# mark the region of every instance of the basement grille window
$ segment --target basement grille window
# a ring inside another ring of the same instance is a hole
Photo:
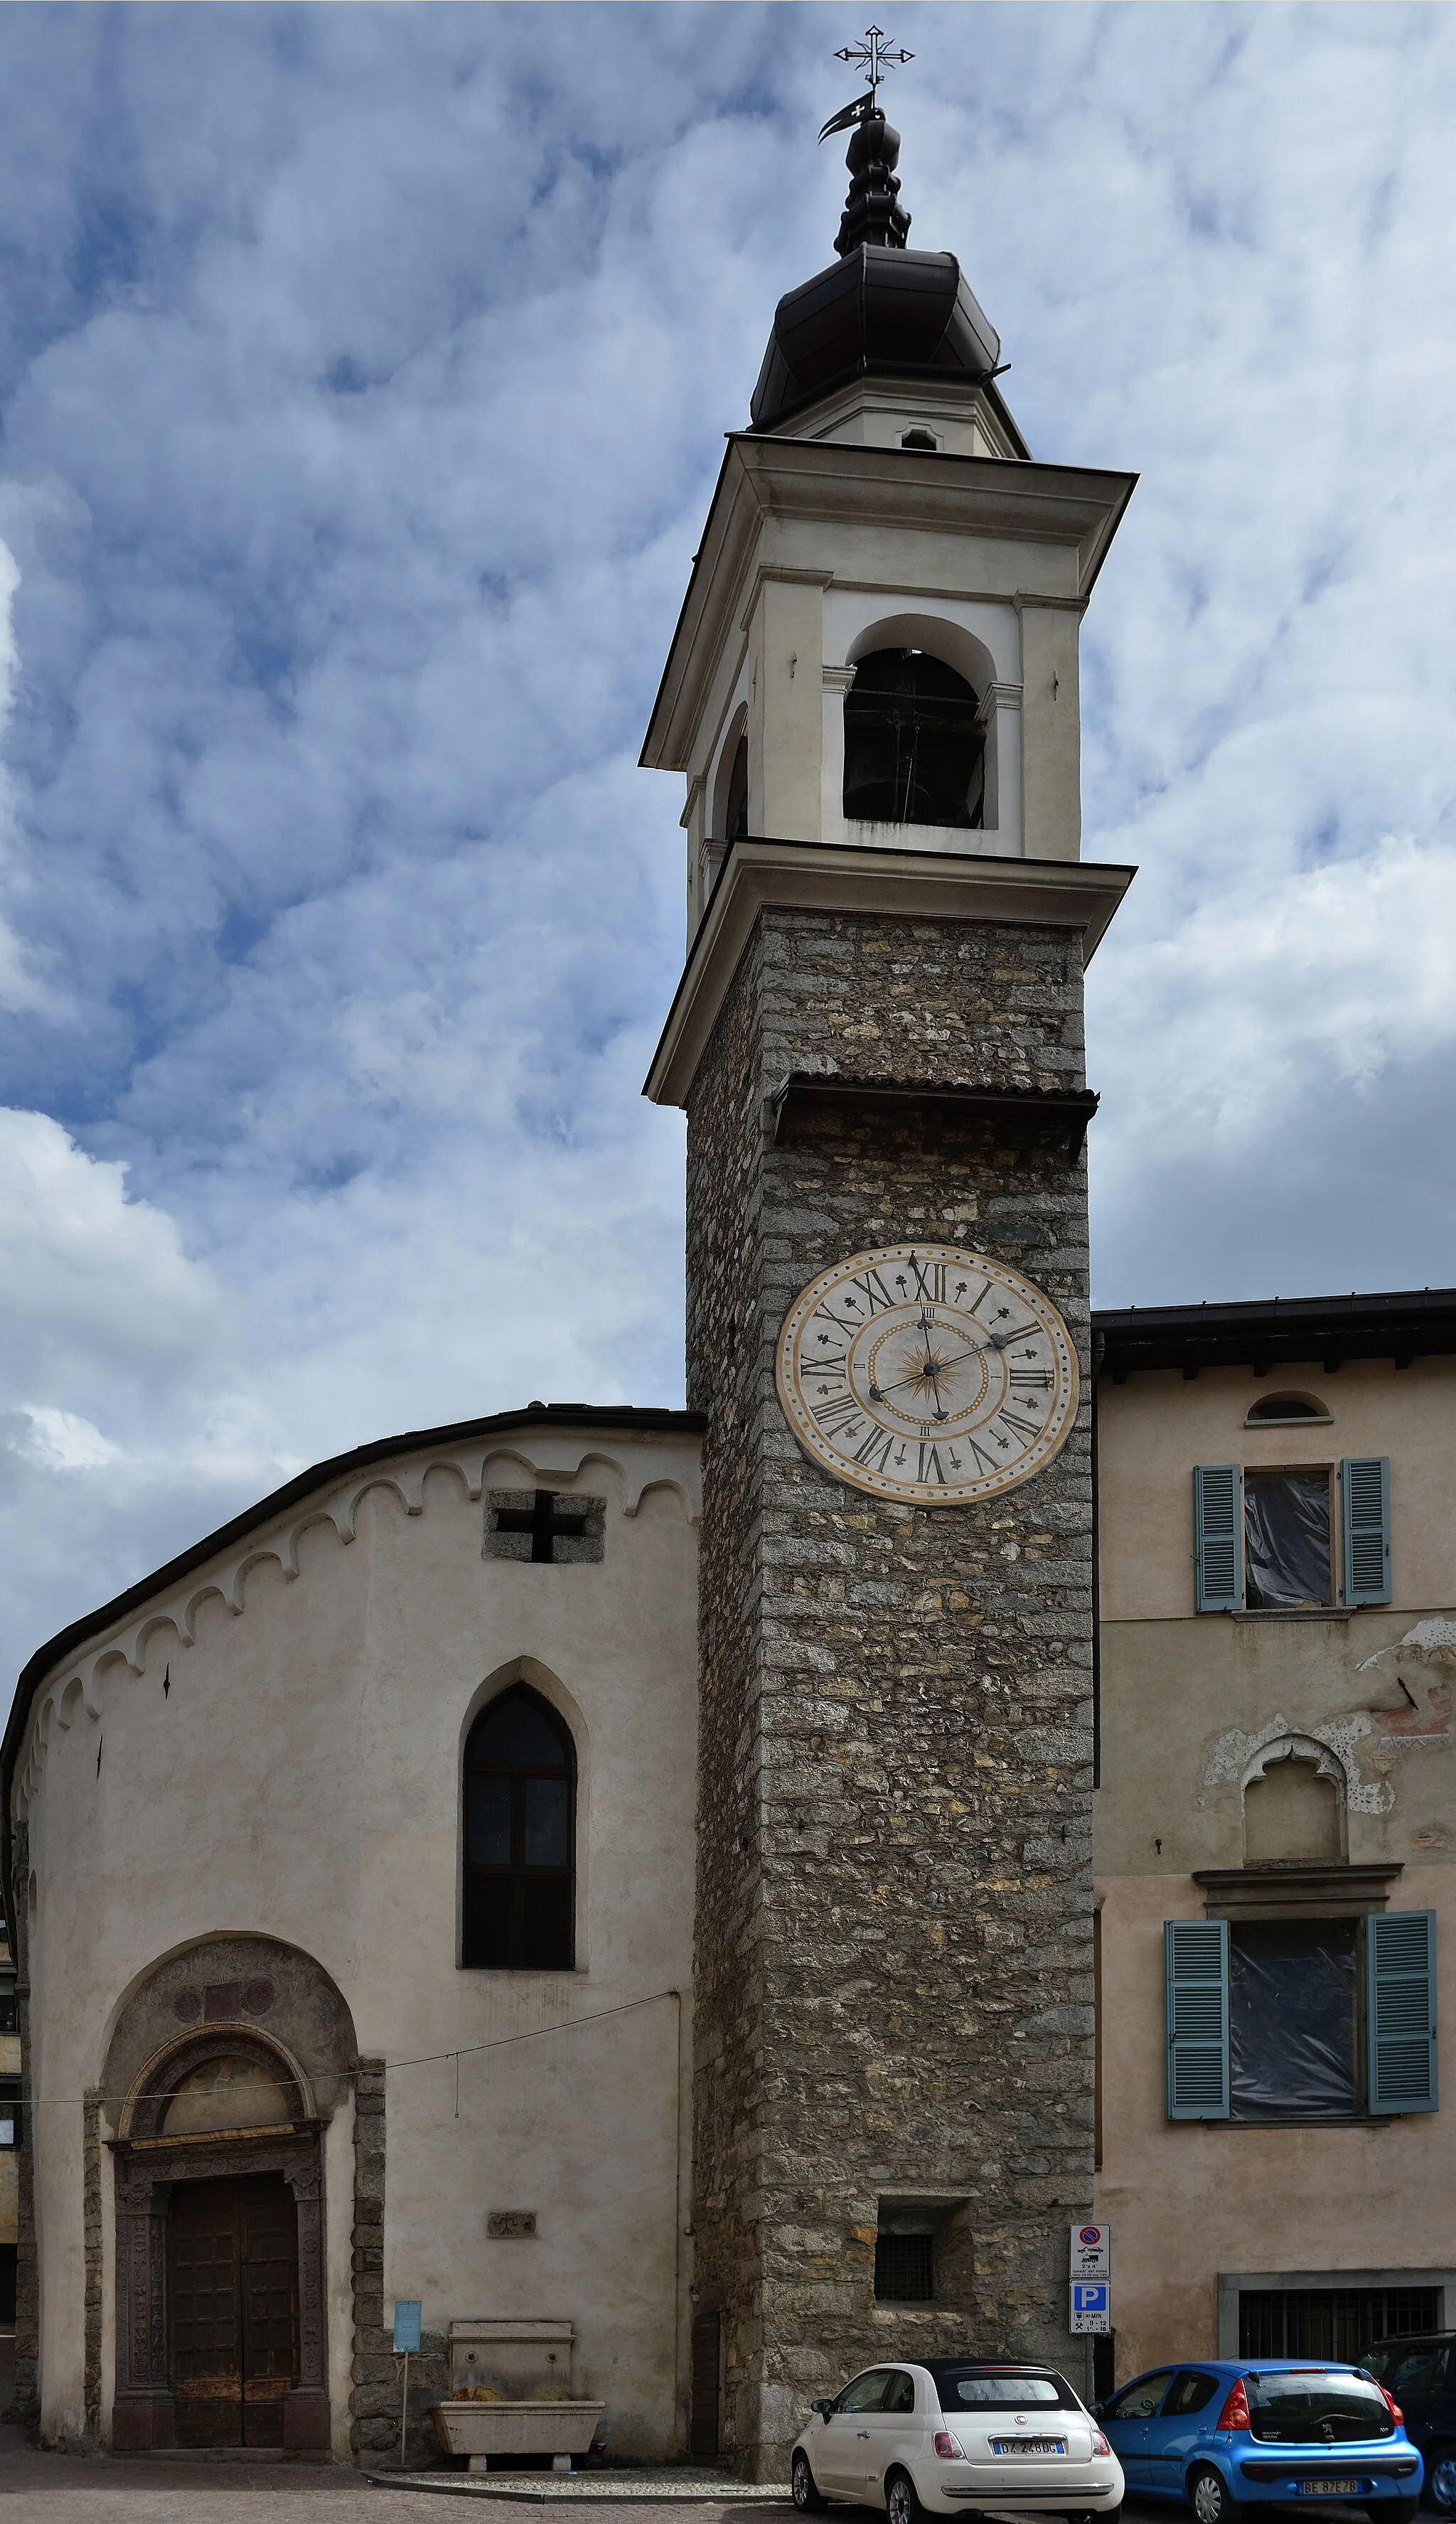
[[[874,2294],[878,2302],[904,2303],[934,2302],[934,2237],[930,2234],[881,2234],[876,2238]]]
[[[1417,2287],[1337,2288],[1242,2291],[1238,2295],[1240,2358],[1309,2357],[1356,2363],[1373,2342],[1383,2338],[1428,2334],[1441,2327],[1441,2289]]]

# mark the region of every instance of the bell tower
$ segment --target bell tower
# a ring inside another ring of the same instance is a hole
[[[832,265],[780,301],[746,429],[730,436],[642,757],[687,778],[688,955],[646,1092],[688,1113],[688,1402],[708,1414],[703,1536],[695,2097],[695,2370],[721,2354],[721,2449],[749,2477],[781,2478],[809,2400],[879,2357],[1006,2354],[1084,2363],[1068,2337],[1067,2221],[1091,2213],[1092,2167],[1092,1496],[1086,1383],[1089,1300],[1082,976],[1132,873],[1080,858],[1078,630],[1134,477],[1033,461],[999,390],[1000,345],[952,254],[912,251],[877,79],[845,115],[851,184]]]

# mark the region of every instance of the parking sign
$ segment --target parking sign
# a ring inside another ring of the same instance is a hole
[[[1110,2284],[1105,2280],[1074,2280],[1070,2288],[1071,2303],[1070,2327],[1073,2334],[1106,2334],[1110,2329]]]
[[[1111,2247],[1110,2228],[1103,2223],[1074,2222],[1069,2229],[1069,2273],[1072,2278],[1110,2278],[1110,2258]]]

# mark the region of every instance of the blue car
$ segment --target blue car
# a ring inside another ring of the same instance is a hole
[[[1417,2513],[1423,2479],[1422,2458],[1406,2435],[1399,2406],[1362,2368],[1308,2358],[1203,2362],[1165,2366],[1133,2380],[1094,2411],[1123,2466],[1129,2496],[1187,2500],[1200,2524],[1238,2524],[1254,2503],[1331,2499],[1362,2505],[1374,2524],[1410,2524]]]

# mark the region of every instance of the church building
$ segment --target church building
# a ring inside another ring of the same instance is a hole
[[[39,1650],[23,1675],[3,1747],[4,1881],[14,1928],[24,2087],[18,2126],[19,2397],[50,2444],[130,2451],[231,2446],[376,2465],[398,2458],[397,2300],[421,2306],[407,2457],[442,2460],[438,2404],[471,2445],[652,2459],[715,2455],[749,2478],[780,2480],[810,2399],[887,2355],[1032,2354],[1091,2381],[1088,2341],[1070,2334],[1067,2230],[1096,2208],[1099,1969],[1118,2009],[1100,2070],[1162,2076],[1161,2019],[1135,1960],[1231,1839],[1212,1820],[1143,1847],[1162,1778],[1140,1732],[1187,1640],[1154,1635],[1184,1526],[1116,1593],[1131,1723],[1111,1715],[1094,1624],[1093,1344],[1089,1277],[1083,977],[1133,872],[1081,857],[1078,633],[1134,477],[1033,459],[999,390],[1000,345],[953,255],[909,248],[891,130],[872,88],[845,122],[851,181],[833,263],[780,302],[745,429],[730,435],[642,754],[686,782],[687,949],[646,1092],[688,1116],[687,1409],[545,1404],[382,1440],[311,1470]],[[1112,1385],[1118,1553],[1141,1551],[1140,1432],[1170,1384],[1119,1320]],[[1094,1764],[1117,1745],[1150,1804],[1124,1805],[1101,1948],[1092,1843]],[[1282,1724],[1225,1760],[1243,1781],[1328,1739],[1288,1690]],[[1175,1457],[1229,1441],[1181,1370]],[[1103,2157],[1119,2221],[1137,2216],[1120,2131]],[[1154,2238],[1135,2339],[1159,2354]],[[1373,1860],[1339,1820],[1317,1861]],[[1365,1464],[1387,1453],[1367,1412],[1348,1451]],[[1222,1606],[1244,1680],[1243,1593]]]

